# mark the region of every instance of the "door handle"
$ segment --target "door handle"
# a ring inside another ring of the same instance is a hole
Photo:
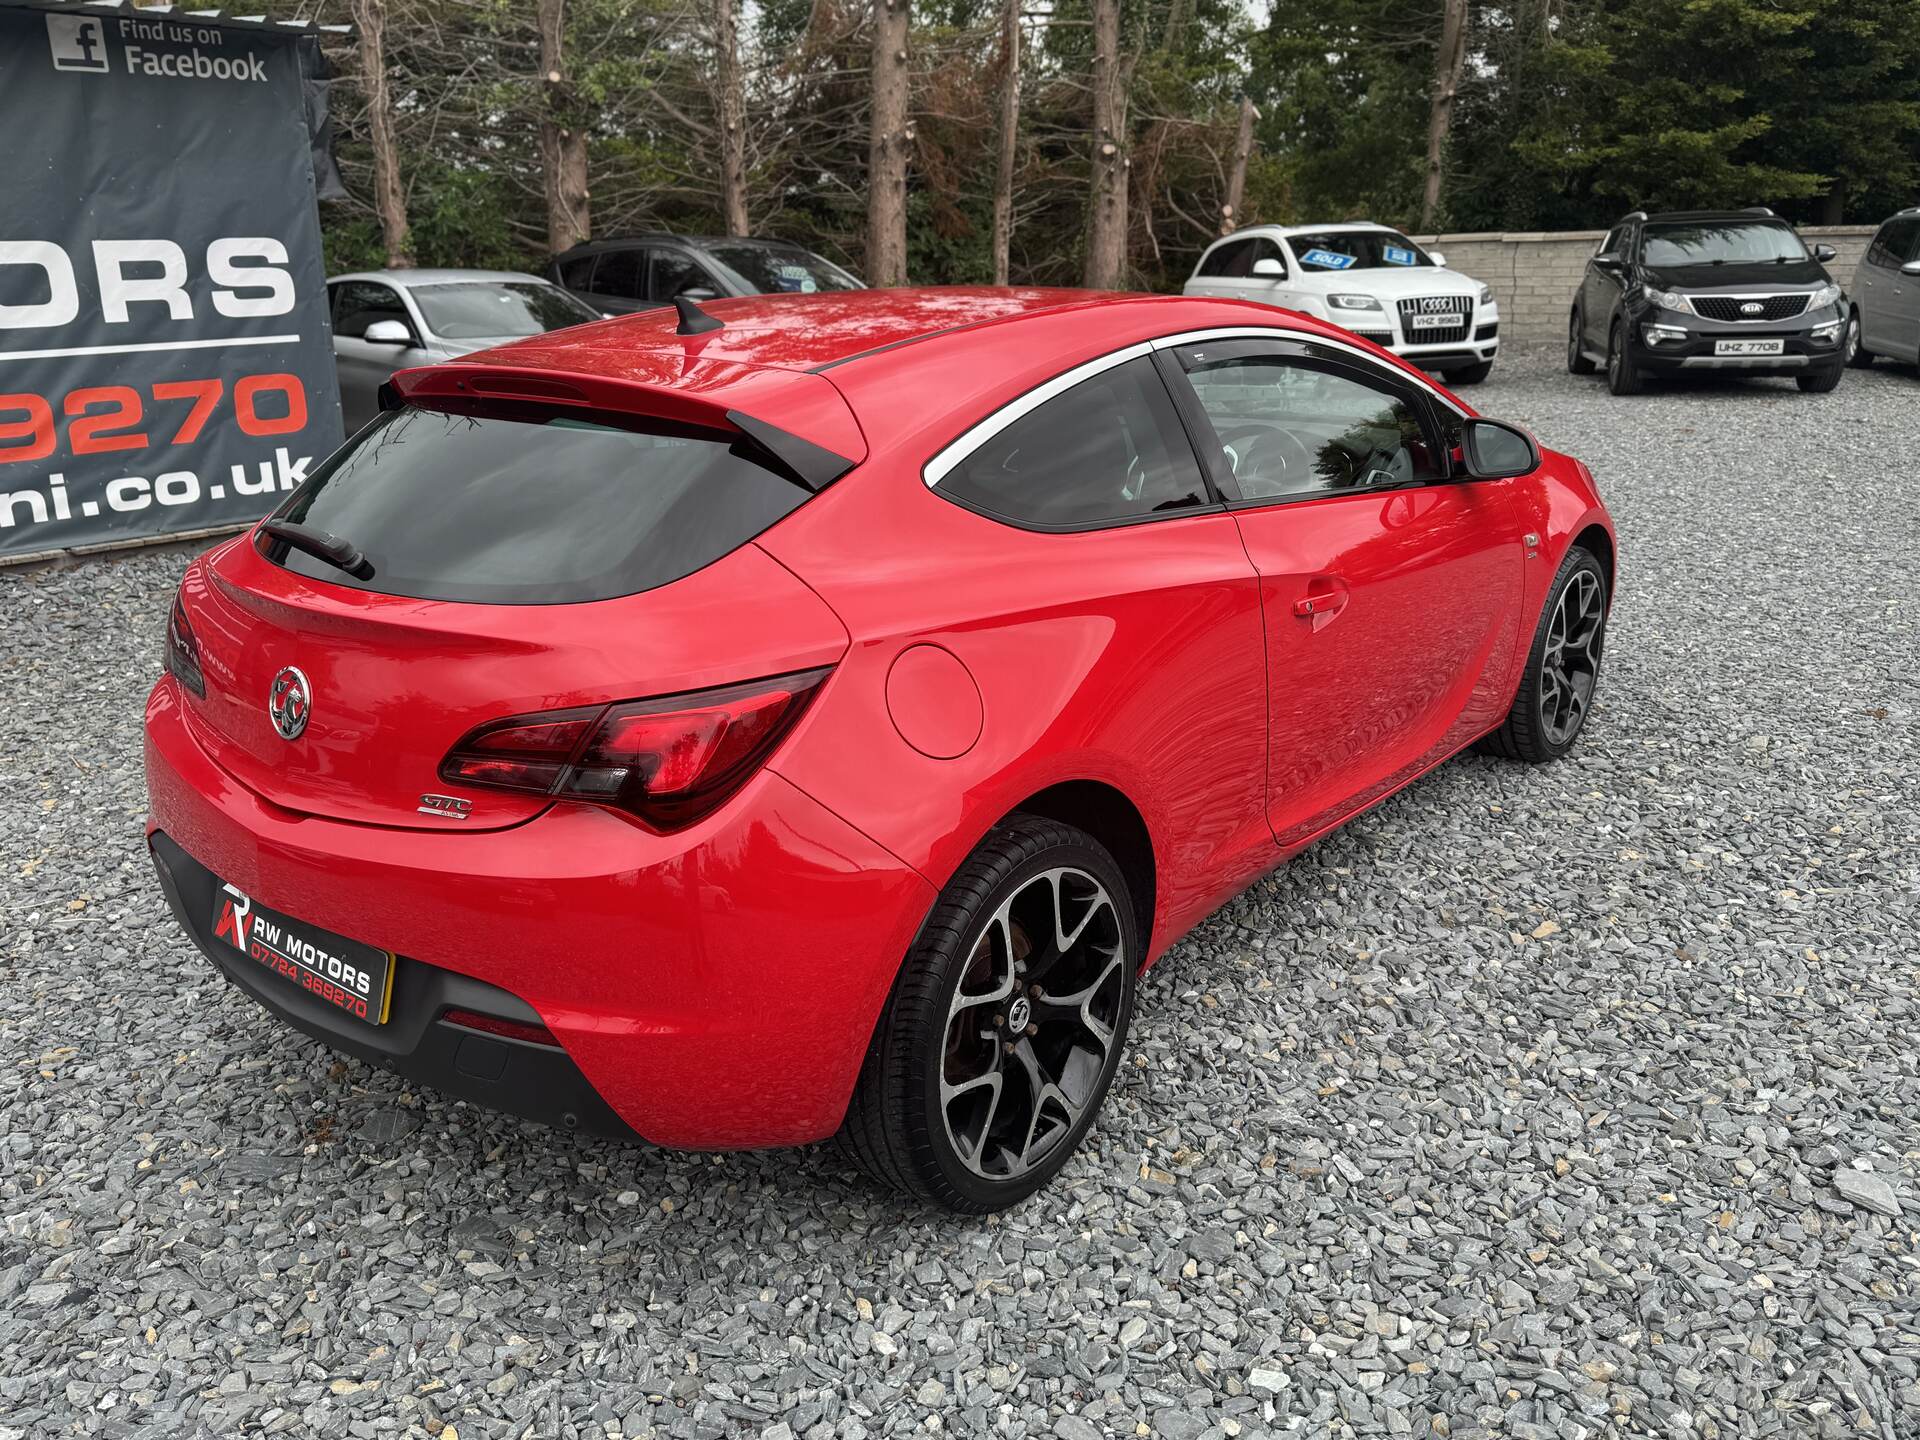
[[[1317,632],[1332,622],[1350,601],[1350,593],[1346,581],[1336,576],[1318,576],[1309,581],[1306,593],[1293,601],[1293,613],[1298,617],[1308,620],[1312,631]]]

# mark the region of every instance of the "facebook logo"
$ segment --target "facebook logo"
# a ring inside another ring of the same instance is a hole
[[[105,73],[108,69],[103,23],[97,17],[50,14],[46,18],[51,55],[54,67],[58,70]]]

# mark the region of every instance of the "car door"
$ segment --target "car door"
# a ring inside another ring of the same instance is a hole
[[[1860,270],[1858,299],[1861,307],[1861,341],[1870,352],[1908,361],[1920,353],[1920,276],[1905,275],[1900,267],[1920,254],[1920,216],[1897,216],[1885,224],[1868,249]]]
[[[1631,226],[1623,224],[1613,228],[1604,239],[1586,268],[1581,288],[1579,305],[1584,343],[1588,349],[1597,353],[1605,351],[1612,317],[1624,290],[1626,265],[1633,232]]]
[[[728,290],[689,252],[679,248],[662,246],[650,249],[647,288],[648,297],[654,304],[669,305],[677,296],[703,290],[706,295],[693,298],[715,298],[727,294]]]
[[[1183,289],[1187,295],[1223,298],[1241,298],[1236,286],[1238,278],[1243,277],[1251,265],[1251,236],[1216,243],[1202,258],[1194,275]]]
[[[638,245],[602,250],[595,259],[588,302],[607,314],[627,314],[654,307],[655,302],[647,297],[647,249]]]
[[[397,288],[376,281],[350,280],[335,282],[329,287],[338,383],[345,431],[350,434],[379,414],[379,388],[398,369],[425,363],[431,358],[422,347],[419,328]],[[380,321],[397,321],[405,326],[409,337],[407,343],[375,342],[364,338],[369,326]]]
[[[1268,671],[1268,817],[1280,844],[1296,846],[1380,797],[1492,726],[1506,707],[1519,638],[1525,550],[1512,482],[1459,479],[1450,459],[1458,417],[1409,378],[1333,347],[1232,333],[1168,347],[1199,450],[1228,502],[1261,583]]]

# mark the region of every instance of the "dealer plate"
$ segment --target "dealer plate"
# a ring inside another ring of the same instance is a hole
[[[1409,331],[1416,331],[1459,327],[1465,323],[1463,315],[1458,312],[1445,312],[1441,313],[1415,315],[1407,318],[1405,323]]]
[[[1769,339],[1736,339],[1716,341],[1714,355],[1719,356],[1776,356],[1784,354],[1784,342],[1781,338]]]
[[[394,963],[392,954],[300,922],[261,905],[234,886],[224,883],[214,894],[211,928],[215,944],[233,949],[278,977],[282,982],[305,990],[309,995],[355,1019],[373,1025],[383,1025],[388,1017]]]

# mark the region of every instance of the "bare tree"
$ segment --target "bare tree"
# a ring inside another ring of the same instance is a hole
[[[1427,146],[1425,185],[1421,215],[1422,229],[1430,231],[1437,225],[1443,184],[1444,151],[1451,124],[1454,103],[1464,65],[1469,0],[1443,0],[1444,9],[1441,37],[1436,57]]]
[[[1242,224],[1241,213],[1247,174],[1253,143],[1253,127],[1260,114],[1249,97],[1243,95],[1240,102],[1239,118],[1232,164],[1229,174],[1226,199],[1222,209],[1220,234],[1227,235]]]
[[[993,201],[992,240],[993,278],[995,285],[1009,284],[1011,234],[1013,226],[1013,177],[1017,159],[1020,92],[1020,17],[1022,0],[1004,0],[1000,45],[1002,73],[999,97],[999,144]]]
[[[549,250],[557,254],[591,237],[591,216],[588,177],[588,137],[584,126],[577,122],[573,92],[566,73],[565,0],[537,0],[542,100],[538,137],[543,169]]]
[[[349,10],[357,33],[361,85],[367,108],[368,129],[373,159],[374,206],[380,222],[388,268],[406,268],[414,265],[395,132],[393,107],[386,69],[385,46],[386,0],[350,0]]]
[[[868,178],[869,195],[866,267],[868,283],[877,286],[897,286],[907,282],[907,172],[913,133],[909,117],[909,85],[908,51],[910,0],[875,0],[871,68],[871,126]]]
[[[1125,284],[1127,265],[1129,159],[1125,143],[1127,128],[1127,79],[1120,50],[1121,0],[1092,0],[1093,57],[1092,64],[1092,175],[1084,284],[1091,289],[1115,289]]]
[[[744,97],[737,20],[733,0],[714,0],[715,45],[718,52],[717,78],[722,212],[727,233],[734,235],[749,234],[746,185]]]

